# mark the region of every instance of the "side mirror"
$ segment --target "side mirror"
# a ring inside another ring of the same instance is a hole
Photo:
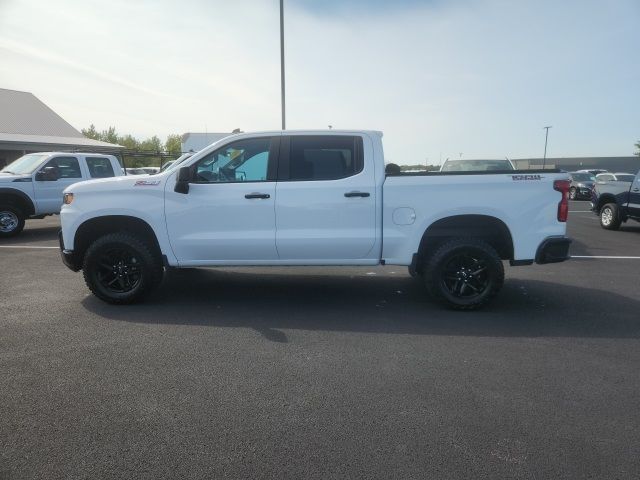
[[[36,173],[35,179],[38,181],[55,181],[59,179],[58,171],[56,167],[50,166],[44,168]]]
[[[191,174],[190,167],[181,167],[178,171],[176,182],[174,189],[175,193],[187,194],[189,191],[189,182],[191,179]]]

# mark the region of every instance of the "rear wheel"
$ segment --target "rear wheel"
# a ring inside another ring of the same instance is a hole
[[[504,282],[504,268],[501,260],[495,249],[482,240],[471,238],[457,238],[449,241],[444,244],[432,255],[427,259],[424,270],[425,283],[430,294],[437,300],[453,309],[464,310],[473,310],[481,307],[490,301],[500,290]]]
[[[0,238],[6,238],[18,235],[23,229],[25,225],[25,217],[22,211],[18,208],[9,204],[0,205]]]
[[[144,240],[137,236],[127,233],[112,233],[104,236],[96,240],[88,249],[84,257],[83,268],[84,279],[89,289],[99,298],[107,303],[118,304],[127,304],[137,302],[143,298],[159,285],[163,276],[163,270],[161,258],[148,247]]]
[[[612,230],[616,230],[620,227],[621,221],[619,217],[619,214],[617,205],[613,203],[610,203],[603,206],[600,211],[600,220],[601,226],[605,229]]]

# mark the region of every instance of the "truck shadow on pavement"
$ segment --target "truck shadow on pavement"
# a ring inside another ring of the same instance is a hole
[[[361,272],[352,276],[293,272],[263,273],[202,269],[170,272],[159,290],[141,304],[128,306],[111,306],[90,295],[82,301],[83,307],[95,315],[112,320],[140,323],[252,328],[268,340],[285,343],[289,340],[284,330],[292,329],[372,333],[493,337],[553,337],[640,338],[640,301],[605,291],[536,280],[509,279],[499,297],[487,308],[474,312],[458,312],[449,310],[430,300],[420,282],[405,275],[377,275],[367,276]]]

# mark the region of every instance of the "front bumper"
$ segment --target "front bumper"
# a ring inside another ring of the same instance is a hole
[[[548,237],[539,246],[536,253],[535,262],[539,264],[556,263],[564,261],[570,258],[569,255],[569,248],[572,240],[566,237]]]
[[[59,236],[60,249],[61,257],[64,264],[70,269],[75,272],[81,270],[82,266],[82,262],[74,252],[73,250],[65,250],[64,245],[62,231],[59,231],[58,238]]]

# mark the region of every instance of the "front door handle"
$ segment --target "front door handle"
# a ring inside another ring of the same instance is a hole
[[[640,191],[640,188],[634,188],[633,191],[636,192]]]
[[[259,193],[252,193],[250,194],[246,194],[245,197],[247,199],[266,199],[270,198],[270,195],[269,194]]]
[[[369,197],[371,193],[367,192],[363,192],[351,191],[353,192],[348,192],[343,195],[348,198],[357,197]]]

